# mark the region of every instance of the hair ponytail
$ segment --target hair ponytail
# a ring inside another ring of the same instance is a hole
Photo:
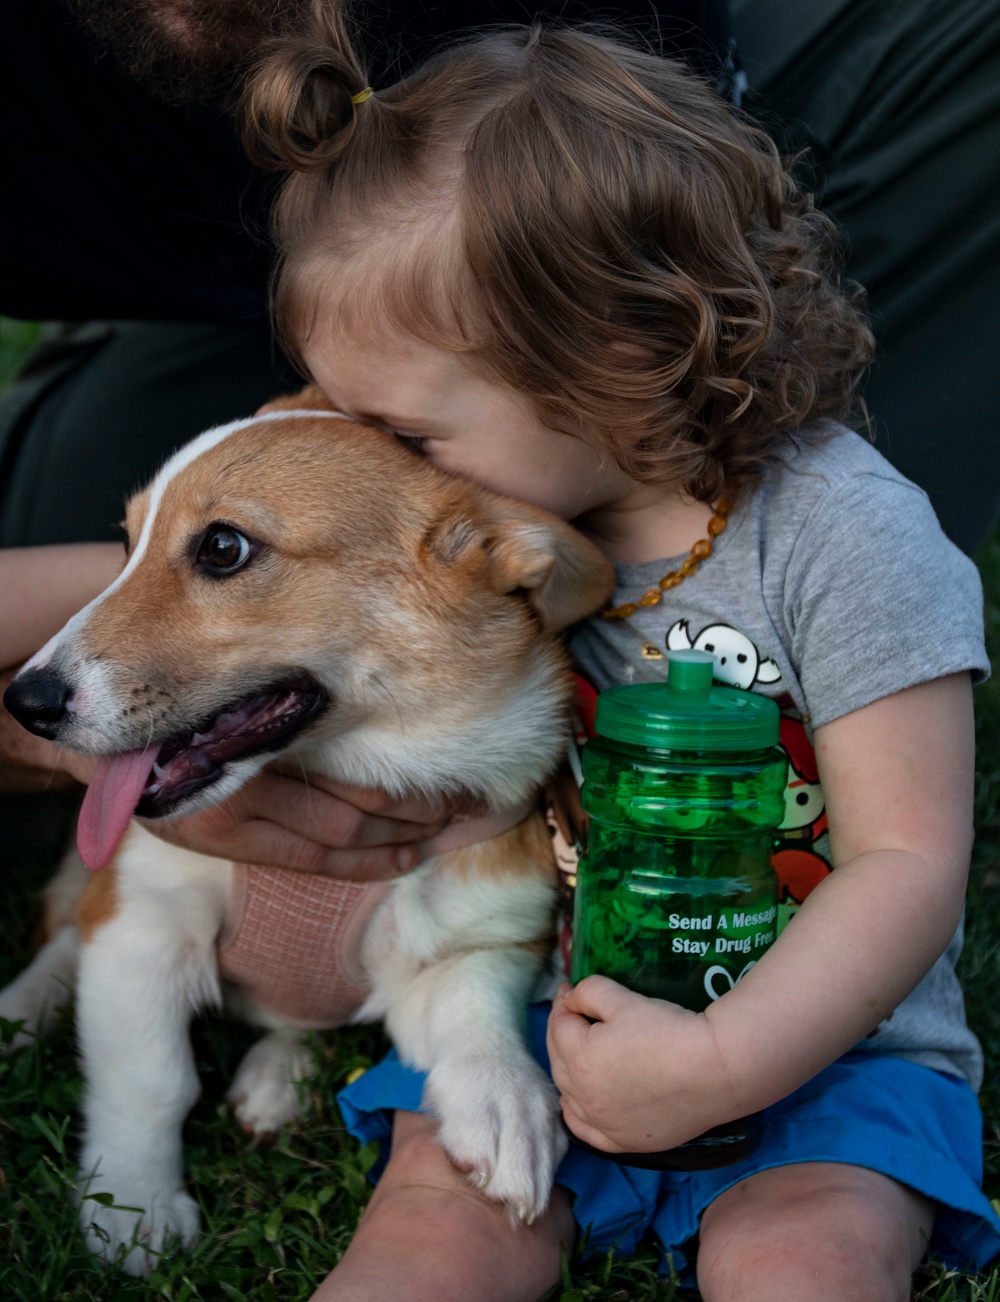
[[[530,398],[544,423],[563,432],[601,431],[619,467],[633,480],[679,485],[704,502],[753,482],[796,430],[823,436],[822,416],[848,420],[873,347],[860,292],[844,285],[836,229],[787,175],[772,141],[681,65],[592,33],[559,27],[508,28],[448,48],[370,103],[356,103],[368,83],[337,12],[318,16],[313,39],[277,42],[247,91],[249,125],[257,157],[293,170],[274,206],[273,227],[279,258],[274,304],[279,333],[294,356],[329,310],[353,332],[391,328],[462,353],[476,371]],[[320,300],[336,279],[336,305]],[[316,0],[317,10],[345,0]]]
[[[277,39],[268,44],[248,77],[241,100],[244,146],[253,161],[264,168],[305,172],[324,170],[344,152],[354,133],[357,112],[368,88],[366,73],[350,39],[341,3],[315,5],[311,30]]]

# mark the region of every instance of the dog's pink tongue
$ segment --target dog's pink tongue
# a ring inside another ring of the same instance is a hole
[[[84,800],[78,821],[77,844],[84,863],[93,870],[101,869],[108,863],[117,848],[149,777],[159,746],[100,757]]]

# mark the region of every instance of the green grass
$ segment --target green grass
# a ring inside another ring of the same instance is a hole
[[[368,1196],[366,1173],[375,1155],[346,1136],[332,1099],[349,1073],[379,1058],[387,1046],[377,1029],[361,1028],[314,1037],[317,1074],[309,1087],[307,1116],[273,1148],[255,1147],[235,1126],[222,1100],[238,1061],[256,1033],[218,1017],[194,1024],[195,1057],[203,1090],[186,1126],[186,1156],[191,1188],[201,1205],[205,1233],[195,1253],[166,1256],[150,1280],[136,1281],[96,1263],[83,1248],[68,1195],[73,1183],[81,1083],[76,1064],[71,1020],[67,1014],[55,1035],[0,1062],[0,1297],[6,1302],[80,1302],[84,1299],[246,1299],[250,1302],[301,1302],[338,1261]],[[33,927],[33,902],[73,824],[74,805],[63,796],[0,799],[0,877],[5,946],[0,954],[0,985],[15,975],[28,958]],[[657,1279],[655,1254],[651,1247],[626,1264],[609,1259],[566,1266],[565,1283],[548,1297],[572,1302],[588,1299],[674,1299],[678,1289]]]
[[[138,1281],[95,1263],[82,1247],[70,1201],[81,1087],[69,1017],[52,1038],[0,1061],[0,1297],[5,1302],[115,1302],[126,1299],[301,1302],[333,1267],[350,1237],[369,1193],[365,1174],[374,1156],[346,1136],[334,1105],[334,1094],[351,1071],[380,1057],[385,1043],[375,1029],[356,1029],[314,1038],[317,1075],[310,1085],[306,1118],[272,1148],[254,1147],[233,1123],[222,1100],[233,1071],[254,1033],[222,1018],[198,1022],[194,1032],[195,1055],[203,1090],[185,1129],[189,1187],[201,1204],[205,1233],[195,1252],[164,1257],[150,1280]],[[1000,677],[979,691],[978,837],[970,892],[968,938],[962,965],[970,1018],[987,1051],[987,1076],[982,1098],[986,1120],[986,1190],[1000,1198],[1000,1009],[996,996],[1000,970]],[[73,825],[74,805],[63,796],[0,799],[0,907],[4,944],[0,951],[0,985],[17,973],[30,956],[34,901]],[[657,1278],[655,1250],[648,1245],[632,1260],[601,1259],[566,1264],[563,1283],[548,1293],[547,1302],[665,1302],[684,1296],[673,1283]],[[913,1297],[924,1302],[1000,1302],[1000,1269],[980,1279],[931,1267],[915,1280]],[[985,585],[989,645],[1000,648],[1000,541],[997,536],[979,557]],[[0,319],[0,375],[9,374],[37,332]]]

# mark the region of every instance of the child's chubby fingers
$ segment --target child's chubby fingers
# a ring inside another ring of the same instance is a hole
[[[607,1038],[617,1014],[641,997],[632,994],[616,983],[604,977],[587,977],[575,988],[566,983],[561,985],[552,1006],[547,1029],[547,1044],[553,1078],[561,1093],[572,1095],[573,1091],[587,1091],[607,1073],[607,1051],[613,1047],[614,1034]]]
[[[567,983],[562,983],[553,1002],[547,1027],[546,1039],[553,1079],[562,1093],[569,1086],[570,1066],[580,1056],[591,1024],[589,1020],[567,1007],[566,1000],[573,988]]]
[[[560,1088],[574,1075],[580,1076],[586,1058],[595,1054],[599,1047],[593,1035],[606,1031],[617,1016],[627,1011],[640,998],[610,979],[599,976],[589,976],[574,987],[562,982],[552,1006],[547,1031],[547,1043],[554,1079]]]
[[[638,995],[605,978],[591,976],[574,988],[561,986],[548,1021],[548,1046],[553,1079],[559,1091],[567,1124],[578,1137],[609,1152],[656,1150],[680,1142],[724,1119],[724,1105],[709,1086],[718,1063],[705,1018],[670,1003]]]
[[[559,1099],[565,1124],[575,1137],[592,1147],[611,1154],[622,1153],[628,1151],[613,1141],[601,1130],[584,1119],[570,1100],[564,1096]]]
[[[597,974],[585,978],[576,985],[566,988],[561,1003],[563,1012],[573,1013],[595,1022],[606,1022],[642,998],[609,978]],[[565,990],[561,985],[560,994]]]

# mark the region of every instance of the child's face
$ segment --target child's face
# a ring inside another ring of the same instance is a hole
[[[473,480],[497,492],[544,508],[565,519],[577,519],[602,508],[626,505],[639,487],[620,471],[608,453],[581,438],[560,433],[542,425],[531,403],[514,389],[479,377],[458,353],[397,335],[375,344],[318,329],[303,350],[303,356],[316,382],[343,413],[394,433],[447,472]]]

